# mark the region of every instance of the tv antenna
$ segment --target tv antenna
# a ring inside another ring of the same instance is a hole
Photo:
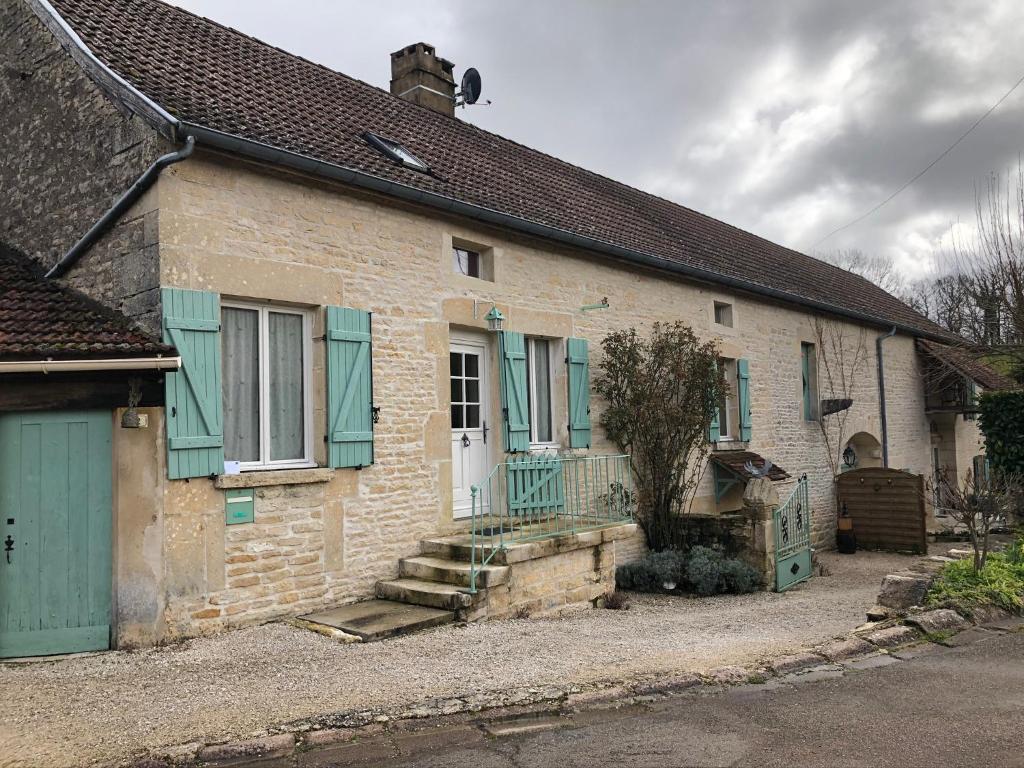
[[[463,107],[477,104],[481,93],[482,82],[481,77],[477,69],[471,67],[464,72],[460,86],[461,90],[456,95],[456,101],[455,105]],[[487,106],[491,104],[490,100],[487,100],[482,103]]]

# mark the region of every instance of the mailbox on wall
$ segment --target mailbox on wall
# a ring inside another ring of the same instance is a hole
[[[231,489],[226,491],[225,520],[226,525],[249,523],[254,522],[254,504],[255,490],[251,488],[245,489]]]

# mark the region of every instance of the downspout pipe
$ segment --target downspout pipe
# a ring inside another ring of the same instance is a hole
[[[885,384],[883,342],[896,335],[898,328],[894,326],[890,331],[876,337],[876,347],[878,378],[879,402],[883,467],[889,468],[889,452]]]
[[[164,168],[187,159],[194,152],[195,138],[191,135],[187,135],[184,146],[177,150],[163,155],[156,159],[143,173],[68,251],[57,264],[46,273],[46,278],[58,278],[65,274],[120,218],[150,188]]]

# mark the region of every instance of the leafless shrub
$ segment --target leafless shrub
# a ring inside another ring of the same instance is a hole
[[[631,606],[628,596],[624,592],[616,591],[606,593],[603,597],[603,607],[610,610],[628,610]]]
[[[990,549],[990,535],[993,529],[1016,519],[1024,501],[1024,484],[1021,477],[1002,473],[975,473],[969,471],[961,482],[954,473],[943,472],[931,483],[929,489],[938,508],[966,530],[974,552],[974,568],[976,572],[984,568]]]

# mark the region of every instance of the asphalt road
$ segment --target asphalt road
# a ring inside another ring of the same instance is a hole
[[[282,762],[260,763],[261,768],[339,768],[350,766],[504,768],[622,766],[641,768],[726,766],[804,768],[816,767],[883,766],[944,768],[957,766],[1024,767],[1024,634],[996,634],[972,630],[958,642],[974,641],[958,647],[926,646],[926,652],[877,668],[853,669],[832,676],[745,686],[724,691],[691,693],[630,707],[592,711],[513,724],[539,730],[494,736],[503,726],[478,724],[385,733],[355,743],[312,750]]]

